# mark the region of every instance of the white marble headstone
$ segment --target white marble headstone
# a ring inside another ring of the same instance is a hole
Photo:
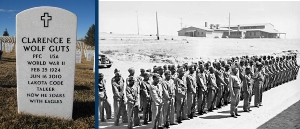
[[[82,52],[79,50],[77,50],[76,53],[76,63],[81,63]]]
[[[18,113],[22,113],[43,116],[48,116],[65,119],[72,119],[74,90],[75,58],[76,45],[77,17],[74,13],[60,8],[54,7],[43,6],[27,9],[17,14],[16,19],[16,29],[17,27],[16,36],[16,45],[17,89],[18,109]]]

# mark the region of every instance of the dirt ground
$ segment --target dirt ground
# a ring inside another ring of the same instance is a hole
[[[205,60],[210,60],[235,56],[250,55],[260,55],[278,53],[289,50],[300,50],[300,39],[214,39],[187,37],[167,36],[160,39],[165,39],[167,40],[159,41],[155,40],[155,37],[130,35],[102,35],[99,46],[100,51],[104,53],[107,52],[114,62],[111,68],[107,68],[99,69],[99,72],[103,73],[107,81],[107,87],[108,99],[111,104],[113,111],[113,106],[112,91],[110,81],[113,76],[113,70],[116,68],[120,69],[123,78],[125,79],[129,74],[127,70],[131,67],[135,67],[136,75],[140,74],[139,72],[140,68],[152,68],[155,64],[160,66],[166,63],[152,63],[146,58],[152,56],[163,55],[162,58],[167,58],[186,59],[190,61],[199,60],[201,58]],[[263,106],[259,108],[252,107],[252,112],[248,113],[240,112],[241,116],[238,118],[231,118],[229,112],[229,106],[222,107],[221,109],[215,111],[198,117],[191,120],[185,121],[179,125],[171,126],[171,129],[181,129],[200,128],[211,129],[220,128],[225,129],[240,128],[244,129],[263,128],[299,128],[299,115],[290,115],[295,113],[299,113],[299,104],[294,104],[300,100],[300,80],[298,79],[272,89],[264,93],[263,98]],[[113,126],[114,119],[106,122],[100,123],[100,128],[111,129],[126,128],[127,124],[120,123],[120,126]],[[128,55],[143,55],[144,58],[137,59],[134,57],[128,57]],[[138,129],[151,128],[151,124],[147,126],[134,127]],[[239,102],[239,111],[242,111],[243,102]],[[283,124],[289,120],[291,120],[290,124]],[[286,111],[290,113],[282,113]]]

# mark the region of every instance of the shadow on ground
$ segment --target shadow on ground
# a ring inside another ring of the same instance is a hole
[[[14,58],[3,58],[0,60],[4,62],[2,63],[7,62],[16,62],[16,59]]]
[[[300,101],[297,102],[289,107],[285,110],[280,113],[265,123],[258,127],[258,129],[300,129]]]
[[[204,117],[200,117],[198,118],[207,119],[218,119],[227,118],[231,117],[229,113],[228,115],[212,115]]]
[[[94,116],[95,114],[95,102],[89,102],[91,101],[84,102],[80,102],[74,101],[73,108],[73,119],[75,120],[79,118],[86,117]]]
[[[75,85],[74,90],[91,90],[90,87],[81,85]]]

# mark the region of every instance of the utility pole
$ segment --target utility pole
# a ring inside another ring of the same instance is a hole
[[[158,24],[157,11],[156,13],[156,18],[157,30],[157,40],[159,40],[159,35]]]
[[[181,26],[181,30],[182,28],[182,18],[180,18],[181,20],[181,24],[180,22]]]
[[[139,36],[139,26],[138,15],[138,11],[136,11],[137,15],[137,24],[138,34]]]
[[[230,16],[230,12],[229,14],[229,33],[228,38],[230,35],[230,18],[231,20]]]

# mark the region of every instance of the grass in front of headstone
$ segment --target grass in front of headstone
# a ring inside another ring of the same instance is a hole
[[[2,59],[0,62],[0,128],[64,128],[94,128],[94,109],[94,75],[92,67],[93,67],[93,61],[86,61],[83,55],[82,59],[82,63],[76,64],[75,79],[74,95],[73,114],[73,118],[71,121],[60,119],[40,116],[36,116],[23,114],[18,114],[17,111],[18,107],[17,102],[16,65],[16,57],[14,49],[11,53],[4,52]]]

